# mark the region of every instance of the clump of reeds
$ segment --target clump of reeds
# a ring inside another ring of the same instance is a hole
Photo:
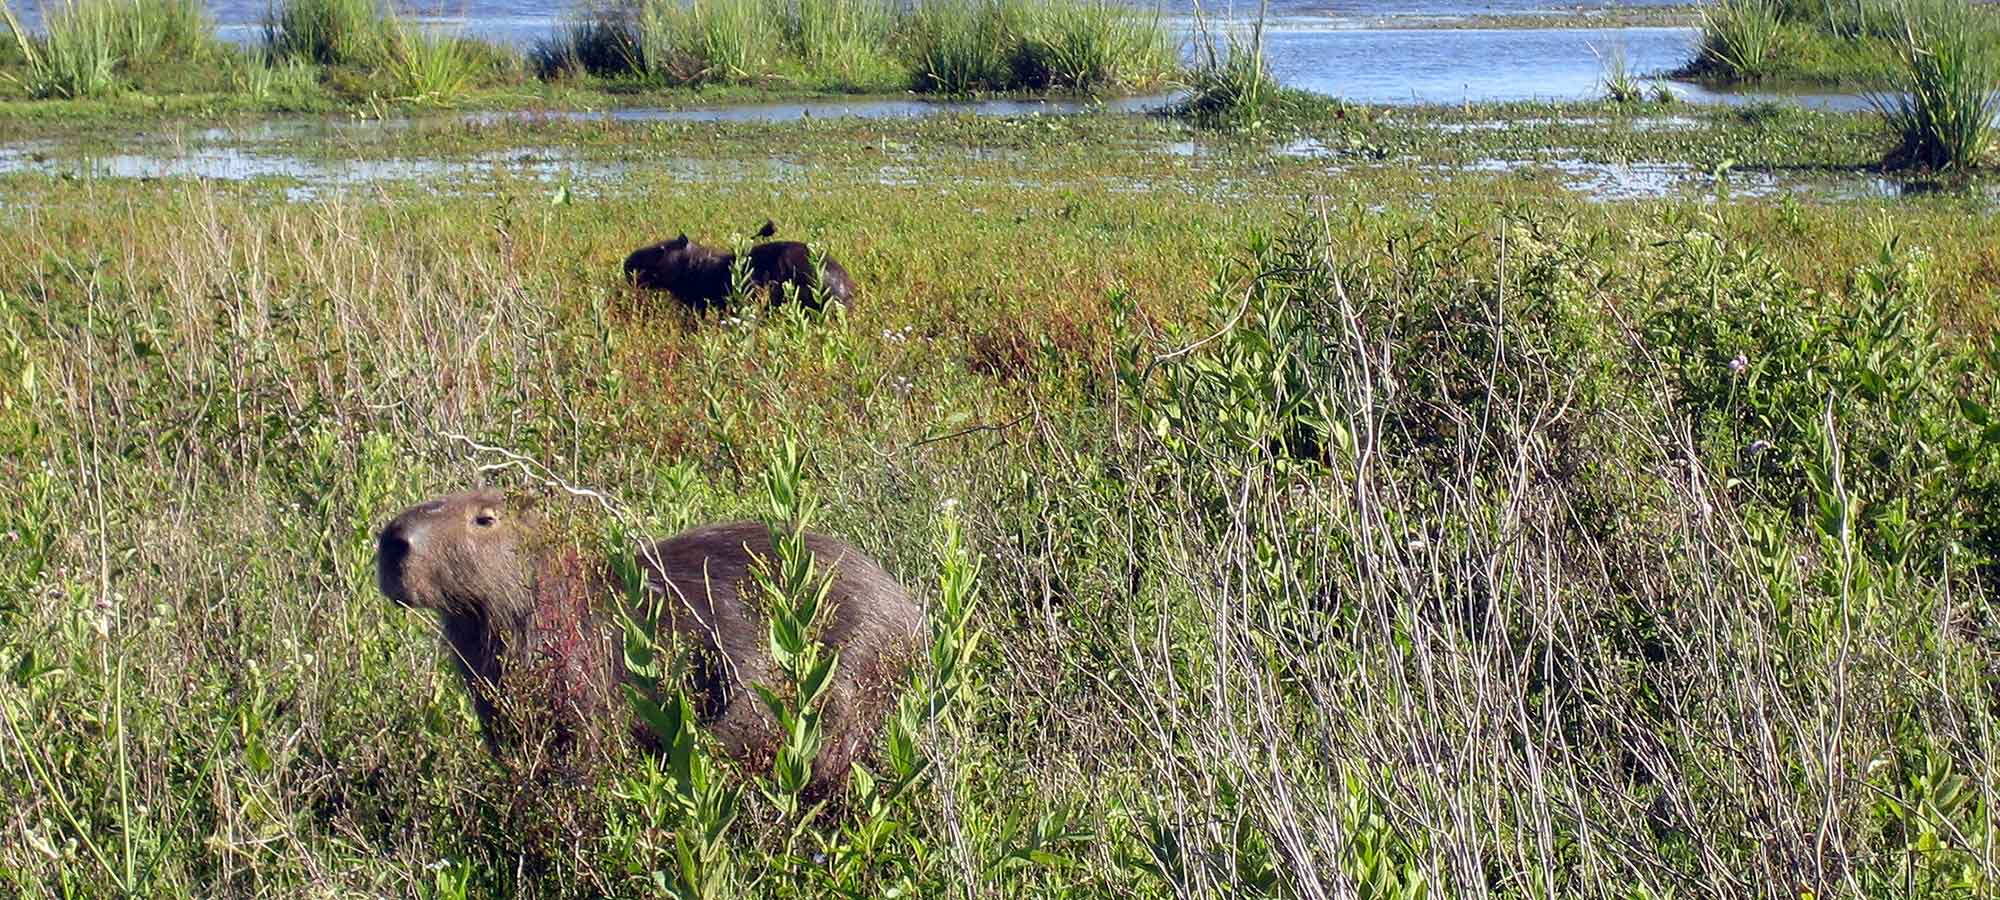
[[[26,76],[19,79],[30,95],[37,98],[81,98],[107,95],[119,86],[119,70],[161,59],[186,58],[206,54],[214,47],[213,24],[203,7],[194,0],[60,0],[43,8],[43,35],[35,36],[23,25],[8,4],[0,3],[0,11],[26,64]]]
[[[909,49],[913,88],[921,91],[951,93],[1029,88],[1091,91],[1114,87],[1138,87],[1162,82],[1175,65],[1174,48],[1158,15],[1108,0],[932,0],[912,8],[905,16],[904,31]]]
[[[1616,104],[1627,105],[1639,103],[1644,99],[1645,93],[1639,79],[1631,72],[1625,47],[1617,45],[1600,57],[1604,72],[1601,80],[1608,100]]]
[[[553,36],[538,41],[528,50],[527,58],[530,67],[539,78],[548,79],[578,74],[612,77],[638,72],[640,68],[638,38],[629,17],[601,10],[573,15],[563,23]]]
[[[384,16],[374,0],[285,0],[268,14],[264,26],[264,43],[268,52],[276,58],[300,58],[324,65],[354,64],[369,61],[382,49],[386,29]]]
[[[761,0],[642,0],[636,16],[641,70],[648,75],[660,75],[676,82],[741,81],[767,74],[780,55],[781,22]]]
[[[31,97],[39,98],[79,98],[99,96],[116,88],[113,20],[107,13],[108,4],[83,0],[63,0],[61,4],[44,10],[45,36],[34,38],[8,5],[0,4],[8,26],[26,62],[26,76],[19,79]]]
[[[382,33],[379,67],[395,83],[400,98],[428,102],[450,102],[462,96],[488,67],[473,44],[454,35],[438,33],[397,17],[386,20]]]
[[[892,37],[895,21],[893,6],[883,0],[794,0],[784,21],[785,39],[811,73],[854,81],[881,65],[881,59]]]
[[[1035,7],[1017,45],[1011,67],[1014,87],[1054,87],[1087,91],[1122,85],[1137,86],[1162,81],[1176,64],[1174,49],[1156,12],[1150,15],[1123,3],[1100,0],[1050,0]]]
[[[928,0],[912,7],[904,17],[904,34],[910,57],[912,82],[917,90],[940,93],[967,93],[998,88],[1009,80],[1011,58],[1006,47],[1023,30],[1026,4],[1020,0]]]
[[[1996,103],[2000,103],[2000,68],[1990,44],[1983,41],[1970,4],[1959,0],[1904,8],[1903,35],[1898,41],[1900,63],[1890,94],[1876,100],[1878,108],[1900,143],[1887,159],[1890,166],[1962,171],[1979,165],[1994,142]]]
[[[1770,74],[1782,48],[1784,32],[1777,7],[1769,0],[1718,0],[1702,8],[1701,19],[1702,39],[1698,57],[1737,80],[1754,81]]]

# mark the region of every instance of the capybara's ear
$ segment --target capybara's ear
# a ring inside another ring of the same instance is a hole
[[[776,232],[774,221],[767,219],[761,228],[757,231],[755,236],[761,238],[768,238],[774,236]]]

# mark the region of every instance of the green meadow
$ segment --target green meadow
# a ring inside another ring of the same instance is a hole
[[[1962,140],[1970,155],[1926,159],[1880,114],[1626,102],[1389,110],[1295,95],[1244,67],[1212,71],[1186,113],[720,122],[493,116],[277,116],[217,81],[210,99],[4,97],[14,140],[0,184],[0,892],[21,897],[572,897],[1983,898],[2000,891],[2000,615],[2000,280],[1989,136]],[[591,559],[630,560],[629,538],[735,517],[841,535],[886,565],[930,611],[925,653],[839,805],[812,810],[784,776],[737,767],[670,701],[670,746],[567,780],[491,756],[432,618],[384,599],[372,568],[376,530],[410,503],[487,484],[572,512]],[[853,303],[821,312],[745,301],[703,316],[622,282],[631,249],[682,232],[713,246],[744,246],[763,221],[838,258],[859,285]],[[342,27],[297,25],[298,44],[263,70],[311,110],[349,109],[338,85],[391,77],[347,58]],[[883,25],[795,7],[767,39],[776,72],[838,64],[804,52]],[[672,89],[659,69],[597,75],[583,71],[498,90]],[[117,160],[137,153],[187,168],[130,178]],[[856,71],[910,78],[909,57],[853,59]]]

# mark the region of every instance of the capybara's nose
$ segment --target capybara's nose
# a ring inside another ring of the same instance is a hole
[[[403,527],[400,523],[392,523],[379,534],[376,561],[378,585],[387,596],[401,604],[408,605],[402,593],[403,566],[412,549]]]
[[[411,546],[400,523],[393,523],[383,530],[378,539],[378,562],[385,567],[399,565],[409,554]]]

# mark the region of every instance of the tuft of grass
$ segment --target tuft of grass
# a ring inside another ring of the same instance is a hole
[[[1090,91],[1121,86],[1132,87],[1161,83],[1175,66],[1176,54],[1156,11],[1150,15],[1126,4],[1107,0],[1047,0],[1030,19],[1014,53],[1012,86]]]
[[[1772,73],[1784,46],[1785,32],[1772,0],[1719,0],[1703,7],[1701,14],[1702,41],[1698,53],[1701,59],[1720,69],[1735,81],[1756,81]]]
[[[1006,82],[1010,68],[1005,48],[1012,35],[1019,33],[1023,4],[1017,0],[927,0],[913,7],[905,16],[905,41],[911,61],[913,87],[922,92],[961,94],[990,89]]]
[[[105,96],[118,87],[115,69],[118,62],[121,37],[117,0],[62,0],[59,4],[43,8],[44,37],[35,38],[14,13],[9,3],[0,2],[0,11],[26,63],[26,76],[18,79],[30,96],[39,99],[75,99]]]
[[[895,21],[892,6],[883,0],[795,0],[785,21],[785,38],[810,72],[855,83],[884,67],[884,54],[890,43]]]
[[[782,23],[761,0],[643,0],[637,13],[641,71],[679,83],[748,81],[768,74],[779,59]]]
[[[238,60],[232,75],[237,88],[259,103],[270,103],[280,100],[297,100],[309,95],[317,89],[321,69],[315,64],[299,58],[277,60],[259,52]]]
[[[1604,71],[1601,81],[1606,93],[1606,99],[1616,104],[1627,105],[1637,104],[1645,98],[1645,91],[1639,80],[1630,70],[1626,50],[1621,44],[1605,54],[1599,55]]]
[[[1912,167],[1939,170],[1966,170],[1980,165],[1994,143],[1996,107],[2000,99],[2000,53],[1981,40],[1971,5],[1961,0],[1908,7],[1899,46],[1902,65],[1888,95],[1875,98],[1876,106],[1899,142],[1886,161],[1892,167]]]
[[[1143,88],[1163,83],[1176,66],[1175,49],[1160,17],[1111,0],[930,0],[912,8],[904,17],[904,42],[909,56],[912,87],[918,91],[953,94],[1026,88],[1083,91]]]
[[[281,4],[267,13],[264,26],[264,47],[271,55],[278,58],[299,58],[323,65],[343,65],[369,62],[381,52],[384,34],[384,18],[375,0],[281,0]]]
[[[395,85],[399,99],[430,103],[450,103],[462,97],[475,83],[487,64],[474,46],[454,35],[442,34],[393,16],[383,27],[379,66]]]
[[[537,41],[527,52],[528,65],[537,77],[547,80],[581,74],[609,77],[631,74],[642,71],[638,37],[630,17],[611,10],[600,10],[589,13],[574,15],[562,24],[554,36]]]
[[[1277,123],[1324,117],[1344,109],[1344,104],[1337,99],[1280,85],[1268,72],[1261,53],[1261,28],[1256,28],[1246,37],[1230,34],[1219,43],[1214,34],[1204,33],[1196,40],[1200,59],[1182,73],[1180,86],[1187,96],[1172,108],[1171,115],[1207,127],[1258,130]]]

